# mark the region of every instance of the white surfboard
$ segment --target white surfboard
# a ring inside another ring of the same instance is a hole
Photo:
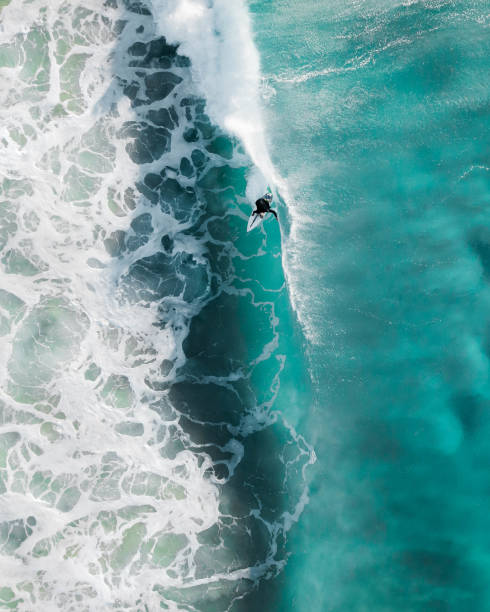
[[[247,232],[248,232],[255,228],[259,226],[263,220],[263,219],[259,214],[253,215],[255,214],[251,214],[248,221],[247,228]]]

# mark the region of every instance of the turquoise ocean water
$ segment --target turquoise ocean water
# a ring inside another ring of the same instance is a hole
[[[484,0],[366,1],[215,0],[6,0],[0,3],[0,581],[0,609],[29,611],[234,612],[262,611],[401,612],[484,612],[490,608],[488,519],[490,302],[489,157],[489,5]],[[270,219],[248,235],[245,230],[252,202],[270,187],[281,222]]]
[[[286,571],[287,594],[277,609],[354,611],[486,610],[490,608],[488,539],[489,389],[489,147],[489,41],[488,2],[276,2],[252,2],[256,39],[261,56],[272,159],[291,189],[290,210],[298,228],[284,243],[300,316],[304,320],[316,401],[306,413],[300,429],[316,450],[318,461],[312,469],[310,503],[293,538],[293,553]]]

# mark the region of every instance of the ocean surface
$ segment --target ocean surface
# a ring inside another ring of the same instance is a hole
[[[219,612],[487,612],[490,608],[490,227],[490,61],[490,6],[487,0],[67,0],[0,0],[0,610],[34,611]],[[247,235],[246,225],[254,200],[271,188],[278,214]]]

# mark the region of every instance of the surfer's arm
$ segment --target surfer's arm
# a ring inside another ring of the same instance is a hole
[[[276,211],[272,209],[268,209],[270,210],[268,212],[272,213],[275,217],[277,221],[278,219],[278,217]]]

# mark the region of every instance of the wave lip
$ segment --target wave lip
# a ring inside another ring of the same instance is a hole
[[[244,0],[229,1],[225,0],[151,0],[160,32],[170,42],[179,44],[180,52],[189,57],[194,81],[207,101],[207,111],[212,121],[240,139],[252,161],[260,170],[263,176],[262,185],[256,185],[259,191],[269,184],[278,184],[279,179],[268,154],[259,94],[261,78],[259,54],[254,43],[250,17]]]

